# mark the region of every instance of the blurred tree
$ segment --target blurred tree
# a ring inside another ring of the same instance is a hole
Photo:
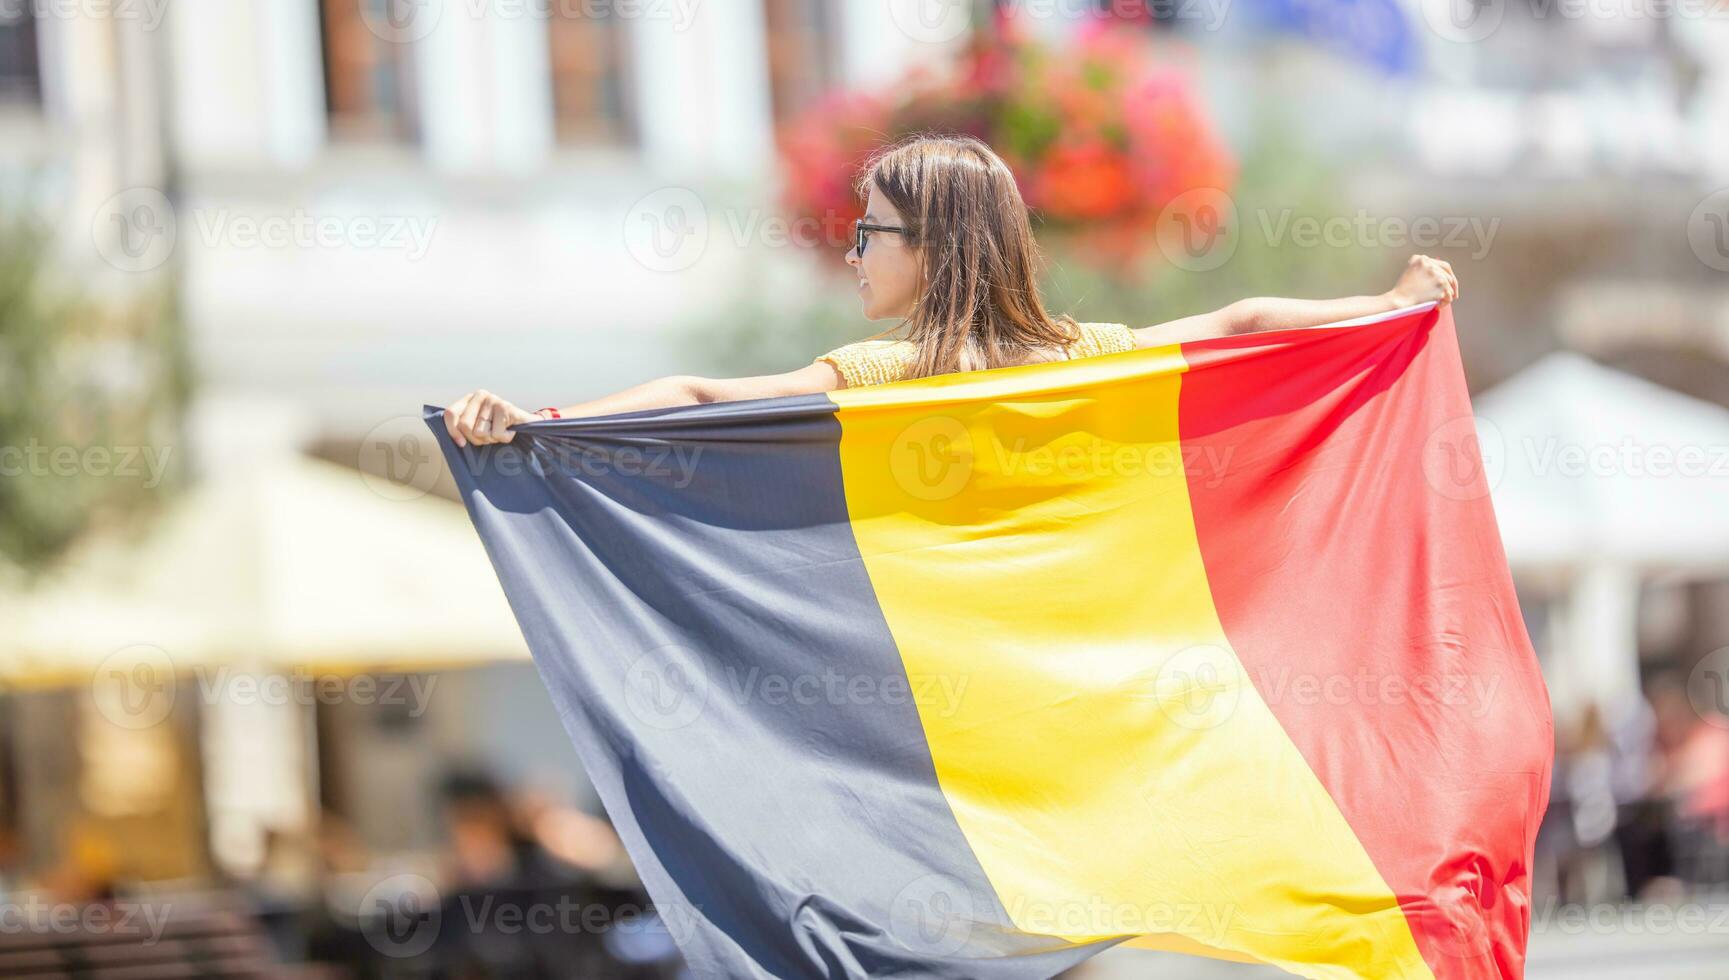
[[[172,460],[173,431],[190,389],[189,363],[174,314],[172,290],[163,281],[98,299],[73,287],[53,265],[55,237],[29,207],[0,208],[0,393],[0,558],[30,575],[48,568],[96,519],[130,513],[157,492]]]
[[[1142,264],[1138,275],[1123,277],[1114,269],[1097,267],[1072,255],[1053,251],[1052,268],[1044,284],[1047,307],[1087,320],[1121,322],[1138,327],[1216,309],[1251,295],[1320,298],[1379,292],[1390,287],[1412,249],[1379,247],[1355,233],[1331,242],[1294,233],[1297,228],[1331,222],[1336,228],[1350,213],[1340,175],[1302,151],[1296,135],[1279,118],[1267,118],[1255,129],[1257,142],[1242,155],[1238,182],[1226,199],[1233,214],[1217,255],[1184,256],[1173,249]]]

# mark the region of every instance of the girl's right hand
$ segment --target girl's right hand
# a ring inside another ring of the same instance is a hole
[[[483,389],[478,389],[462,397],[445,409],[443,415],[447,430],[458,448],[471,442],[476,445],[512,442],[516,434],[508,430],[508,426],[538,419],[538,415],[526,411]]]

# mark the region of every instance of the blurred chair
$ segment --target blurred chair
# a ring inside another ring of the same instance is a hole
[[[147,903],[122,900],[92,903],[78,907],[76,916],[55,915],[51,921],[37,923],[26,917],[23,928],[0,930],[0,976],[28,980],[75,977],[96,980],[148,977],[152,980],[169,980],[236,976],[265,977],[305,977],[314,975],[305,969],[278,963],[261,924],[242,907],[219,897],[176,898],[152,897]]]

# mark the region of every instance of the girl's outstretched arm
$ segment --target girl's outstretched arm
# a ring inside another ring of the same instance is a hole
[[[1242,300],[1215,312],[1193,316],[1135,330],[1139,348],[1266,330],[1315,326],[1434,301],[1445,304],[1458,297],[1458,282],[1447,262],[1415,254],[1393,288],[1382,294],[1319,300],[1261,297]],[[597,399],[558,409],[563,417],[581,417],[702,403],[822,392],[839,388],[843,381],[832,364],[818,361],[790,372],[726,379],[681,375],[658,378]],[[506,443],[515,439],[508,426],[542,417],[479,388],[452,403],[443,414],[448,429],[456,445]]]
[[[1393,288],[1383,293],[1322,300],[1311,300],[1274,297],[1258,297],[1241,300],[1220,310],[1136,329],[1137,347],[1150,347],[1266,330],[1312,327],[1375,314],[1432,301],[1445,305],[1458,297],[1458,280],[1447,262],[1422,255],[1413,255]]]
[[[840,386],[841,379],[835,368],[827,362],[818,362],[785,373],[724,379],[679,375],[659,378],[592,400],[557,409],[562,417],[582,417],[692,404],[812,393],[832,390]],[[443,413],[447,429],[456,445],[507,443],[515,438],[508,426],[544,417],[519,407],[481,388],[453,402]]]

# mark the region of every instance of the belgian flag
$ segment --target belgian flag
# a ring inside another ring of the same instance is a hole
[[[1421,306],[1374,318],[840,391],[526,423],[511,444],[456,448],[435,406],[424,410],[568,731],[655,904],[699,976],[1046,978],[1116,943],[1261,963],[1313,978],[1521,977],[1528,932],[1533,841],[1548,798],[1553,734],[1549,702],[1515,597],[1491,505],[1449,308]]]

